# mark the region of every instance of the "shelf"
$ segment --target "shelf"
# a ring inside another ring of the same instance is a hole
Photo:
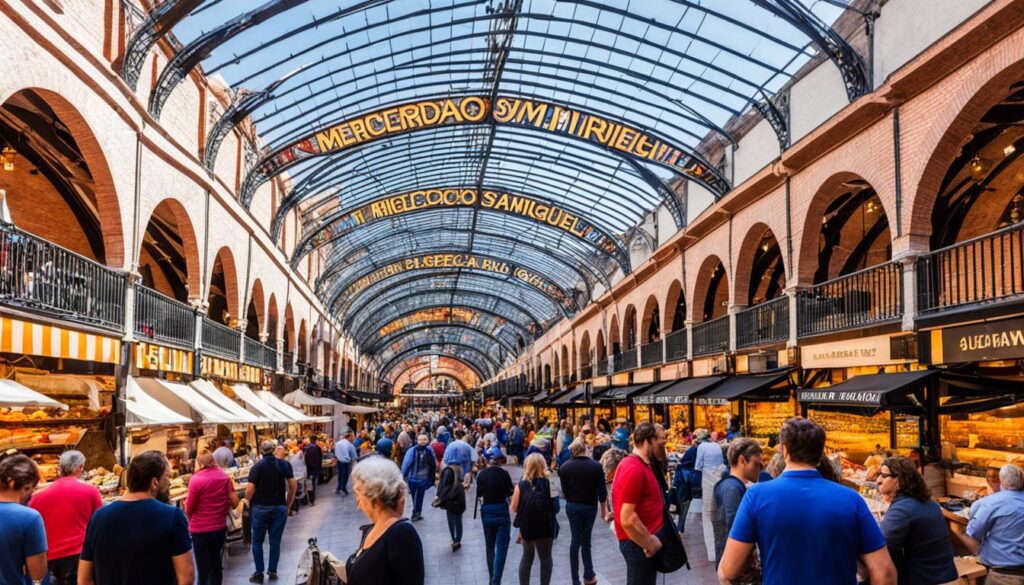
[[[0,428],[6,428],[15,427],[20,428],[73,426],[98,425],[103,422],[104,418],[90,418],[86,419],[80,418],[67,418],[65,419],[49,419],[16,421],[0,420]]]

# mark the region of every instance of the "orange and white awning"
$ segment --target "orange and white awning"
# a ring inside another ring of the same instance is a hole
[[[0,352],[116,364],[120,362],[121,341],[117,338],[71,330],[53,325],[30,322],[6,316],[0,316]]]

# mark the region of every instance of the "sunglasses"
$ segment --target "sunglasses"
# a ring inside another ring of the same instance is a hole
[[[889,473],[879,473],[878,477],[883,478],[890,478],[895,477],[895,474]]]

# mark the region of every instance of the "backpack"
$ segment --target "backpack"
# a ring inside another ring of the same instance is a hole
[[[466,508],[465,493],[461,482],[452,466],[446,466],[441,472],[439,484],[436,493],[439,500],[439,507],[453,513],[459,514],[464,512]]]
[[[539,478],[531,482],[520,480],[520,503],[516,518],[516,524],[524,539],[531,540],[542,538],[549,538],[553,536],[553,518],[555,513],[551,496],[549,479]]]

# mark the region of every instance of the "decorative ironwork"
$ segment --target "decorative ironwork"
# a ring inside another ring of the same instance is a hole
[[[720,317],[693,325],[693,355],[696,357],[723,353],[728,351],[730,338],[729,331],[729,316],[725,315]]]
[[[125,8],[126,35],[129,39],[127,43],[120,73],[122,78],[134,92],[144,64],[151,50],[161,38],[172,38],[165,36],[194,9],[198,7],[205,0],[165,0],[156,4],[147,14],[143,14],[139,8],[131,1],[123,0],[122,4]],[[176,44],[175,48],[181,47]]]
[[[903,267],[896,261],[872,267],[833,279],[797,293],[798,331],[799,336],[816,335],[892,321],[902,318],[904,308],[903,301]]]
[[[195,338],[196,313],[192,307],[165,296],[158,292],[141,285],[135,285],[134,334],[143,339],[180,347],[190,350],[194,348]]]
[[[688,342],[687,329],[683,328],[667,334],[665,340],[665,362],[668,363],[687,359],[688,353]]]
[[[789,338],[789,296],[781,296],[774,299],[746,308],[736,314],[737,348],[746,348],[771,343],[783,341]]]
[[[202,321],[202,327],[201,348],[204,354],[234,361],[238,361],[241,347],[241,332],[218,323],[204,317]]]

